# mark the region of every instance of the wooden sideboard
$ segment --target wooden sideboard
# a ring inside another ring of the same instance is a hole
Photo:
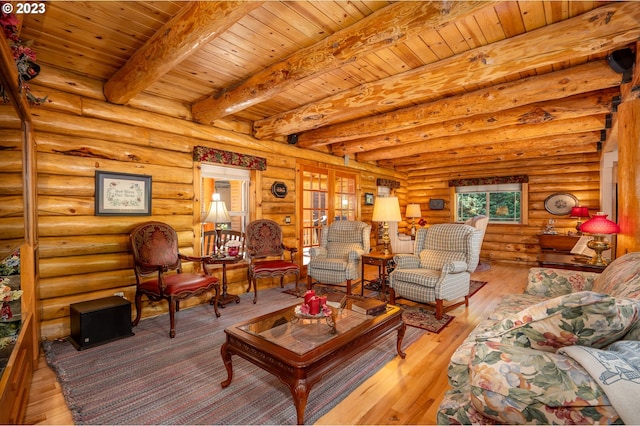
[[[605,266],[597,265],[592,265],[588,263],[588,258],[572,255],[570,252],[580,238],[580,236],[553,234],[539,234],[539,241],[541,252],[538,258],[540,267],[574,270],[601,273],[605,268]]]
[[[573,248],[580,238],[580,236],[567,235],[555,234],[538,234],[539,244],[542,252],[549,252],[570,253],[571,249]]]

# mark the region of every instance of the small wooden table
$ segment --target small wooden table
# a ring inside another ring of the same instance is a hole
[[[541,253],[539,263],[541,267],[562,269],[601,273],[607,266],[601,265],[594,265],[587,263],[589,259],[587,258],[582,258],[578,256],[567,254],[545,253]]]
[[[396,350],[401,359],[406,356],[401,347],[406,328],[402,318],[402,311],[398,306],[387,305],[387,311],[376,316],[363,315],[349,310],[354,298],[348,298],[344,309],[334,310],[333,321],[335,329],[321,321],[299,319],[296,315],[293,306],[240,323],[225,329],[226,341],[221,347],[221,355],[229,377],[221,383],[222,388],[229,387],[233,378],[232,355],[237,355],[274,375],[289,387],[295,404],[298,424],[304,424],[304,414],[311,387],[327,373],[332,372],[346,360],[369,347],[378,339],[397,330]]]
[[[242,260],[242,256],[228,256],[220,258],[212,257],[210,258],[212,259],[207,261],[207,265],[222,265],[222,294],[219,295],[218,304],[223,309],[227,304],[232,302],[239,303],[240,301],[240,296],[227,293],[227,285],[226,266],[230,264],[234,264]],[[209,304],[215,304],[213,297]]]
[[[361,256],[361,276],[362,280],[361,291],[362,296],[364,293],[364,288],[366,280],[364,278],[364,269],[365,265],[369,265],[378,266],[378,276],[381,283],[381,294],[383,298],[386,298],[386,291],[387,269],[388,263],[393,259],[394,255],[393,253],[387,254],[376,252],[371,252]]]

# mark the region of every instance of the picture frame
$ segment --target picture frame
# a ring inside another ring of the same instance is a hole
[[[112,215],[131,216],[147,216],[151,215],[152,196],[152,178],[148,175],[144,175],[96,171],[95,176],[95,216],[103,215],[106,216]]]
[[[574,195],[567,193],[555,193],[546,198],[544,202],[545,209],[550,213],[554,215],[566,215],[570,213],[573,207],[578,206],[578,199]]]
[[[367,205],[373,205],[374,203],[374,194],[372,193],[365,193],[364,204]]]

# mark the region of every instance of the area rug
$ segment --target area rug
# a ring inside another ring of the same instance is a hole
[[[402,303],[398,304],[403,308],[403,319],[406,325],[426,330],[436,334],[443,330],[455,317],[445,313],[440,320],[436,319],[434,309],[433,307],[426,307],[423,305],[408,305]],[[479,290],[488,283],[485,281],[470,280],[470,298]]]
[[[213,307],[208,304],[182,310],[176,314],[177,335],[173,340],[168,337],[169,321],[167,315],[142,320],[133,330],[136,335],[78,352],[68,341],[44,342],[47,362],[55,371],[76,424],[296,424],[296,414],[290,390],[274,376],[237,356],[233,356],[233,382],[224,390],[219,384],[228,377],[220,355],[220,348],[225,339],[224,328],[248,318],[295,304],[299,300],[282,296],[281,288],[258,291],[258,304],[252,304],[253,293],[242,294],[240,304],[230,304],[221,310],[221,318],[215,318]],[[396,356],[396,334],[392,333],[341,365],[335,372],[324,377],[311,389],[305,415],[305,422],[310,424],[315,422],[367,379]],[[404,349],[425,333],[417,328],[408,328],[403,343]]]

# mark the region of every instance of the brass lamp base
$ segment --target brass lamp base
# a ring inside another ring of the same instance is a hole
[[[389,227],[388,223],[384,221],[383,228],[384,230],[382,239],[384,248],[384,254],[387,255],[391,254],[391,250],[389,249],[390,243],[390,239],[388,231]]]
[[[587,243],[587,247],[595,251],[596,253],[588,263],[594,265],[605,266],[609,264],[602,256],[602,252],[610,249],[611,246],[610,243],[601,236],[596,235],[593,240],[592,240]]]

